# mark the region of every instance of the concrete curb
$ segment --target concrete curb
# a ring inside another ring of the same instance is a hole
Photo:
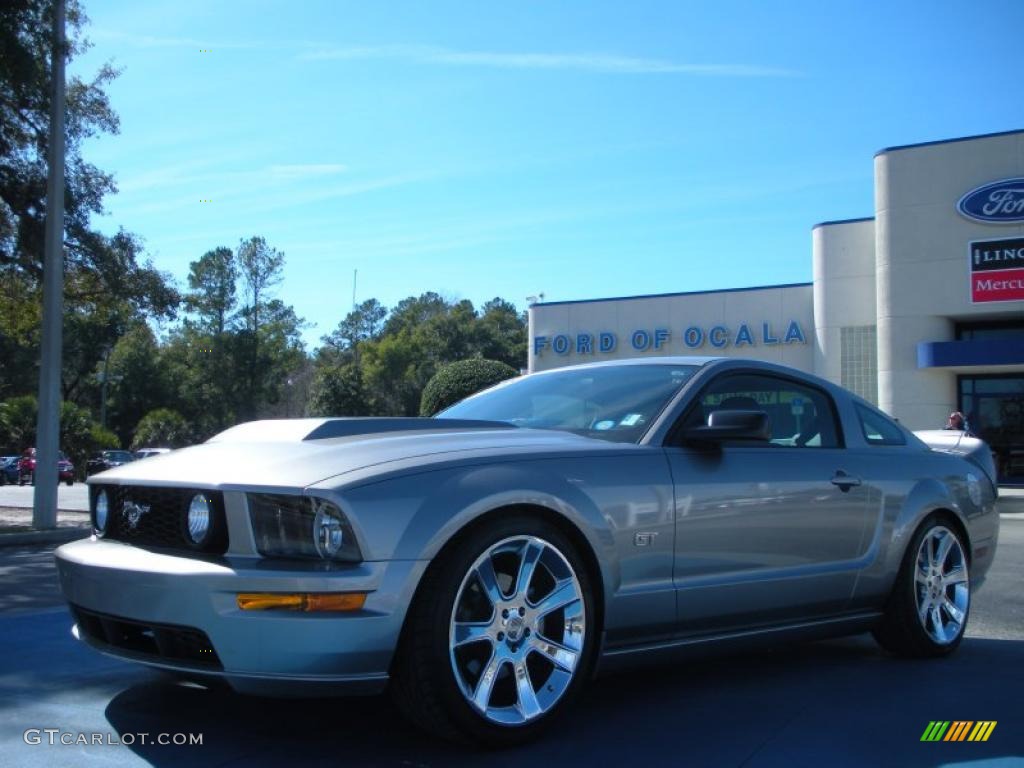
[[[1014,489],[1009,493],[1002,491],[996,503],[998,511],[1003,514],[1010,513],[1024,513],[1024,494],[1018,489]]]
[[[91,533],[91,526],[76,526],[49,530],[8,533],[0,533],[0,547],[19,546],[41,544],[61,544],[88,537]]]

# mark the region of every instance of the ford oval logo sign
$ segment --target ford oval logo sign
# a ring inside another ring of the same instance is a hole
[[[973,220],[991,223],[1011,223],[1024,222],[1024,178],[1016,178],[988,183],[965,194],[958,202],[957,209],[963,215]]]

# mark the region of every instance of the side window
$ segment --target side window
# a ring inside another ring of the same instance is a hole
[[[725,374],[712,382],[701,395],[699,403],[687,414],[684,424],[688,427],[706,424],[709,416],[715,410],[760,410],[768,413],[771,429],[770,444],[783,447],[834,448],[841,446],[835,409],[830,397],[820,390],[791,380],[758,374]]]
[[[882,413],[867,408],[859,404],[855,405],[864,438],[869,445],[894,445],[898,446],[906,444],[905,436],[898,426]]]

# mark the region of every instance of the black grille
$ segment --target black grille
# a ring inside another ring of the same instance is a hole
[[[144,547],[182,551],[193,553],[222,554],[226,552],[228,543],[227,530],[222,493],[200,489],[191,489],[104,485],[91,487],[91,506],[95,523],[96,498],[100,491],[107,491],[109,507],[107,527],[103,538],[121,541]],[[210,532],[200,545],[194,544],[188,536],[188,510],[190,502],[198,494],[205,496],[212,508]]]
[[[191,666],[219,670],[224,669],[206,634],[197,629],[184,626],[146,623],[91,611],[72,604],[71,609],[80,633],[94,643],[109,646],[122,652],[122,654],[146,660],[174,662]]]

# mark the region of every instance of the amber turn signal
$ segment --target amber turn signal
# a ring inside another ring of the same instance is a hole
[[[309,612],[339,612],[360,610],[365,603],[367,593],[242,593],[237,595],[237,605],[242,610],[287,610]]]

